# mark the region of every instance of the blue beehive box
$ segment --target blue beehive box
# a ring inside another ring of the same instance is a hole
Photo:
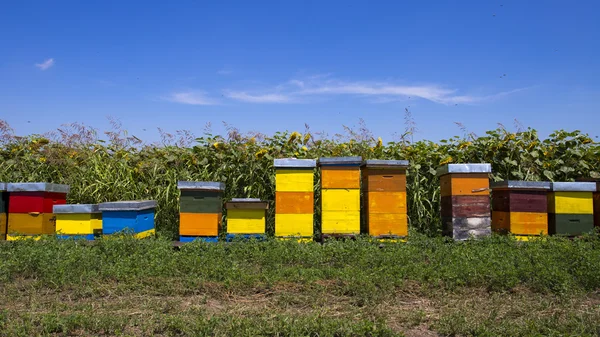
[[[99,208],[102,213],[103,227],[103,235],[108,235],[127,232],[132,233],[138,238],[153,236],[155,233],[155,227],[154,218],[157,202],[153,200],[145,200],[141,201],[126,201],[108,202],[99,204]]]

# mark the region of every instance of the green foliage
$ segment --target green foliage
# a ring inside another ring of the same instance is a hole
[[[286,157],[315,158],[326,156],[361,156],[365,159],[407,159],[412,163],[408,173],[408,213],[411,227],[431,236],[441,233],[439,214],[439,181],[435,175],[435,169],[444,163],[487,162],[492,164],[494,179],[571,181],[579,177],[600,177],[600,146],[587,135],[579,132],[556,131],[546,139],[540,139],[536,130],[530,128],[512,133],[502,126],[479,137],[469,133],[436,143],[426,140],[413,142],[408,139],[412,134],[414,127],[407,128],[400,141],[384,143],[379,139],[375,139],[363,126],[357,131],[347,128],[347,135],[332,138],[316,137],[308,129],[302,134],[298,132],[278,132],[270,137],[258,134],[242,135],[231,127],[226,138],[208,133],[197,139],[182,131],[177,142],[174,136],[164,134],[163,144],[145,145],[137,138],[129,135],[115,122],[113,131],[105,133],[108,141],[99,139],[95,130],[74,124],[67,129],[59,129],[57,134],[45,136],[33,135],[25,138],[15,137],[5,123],[0,121],[0,181],[17,182],[45,181],[72,185],[68,203],[89,203],[133,199],[153,199],[158,201],[157,217],[157,230],[163,235],[175,240],[178,232],[178,191],[176,187],[177,180],[220,181],[226,183],[225,201],[235,197],[256,197],[271,202],[267,220],[267,233],[273,233],[274,213],[274,178],[273,159]],[[319,175],[317,171],[315,182],[315,229],[320,228],[320,204]]]

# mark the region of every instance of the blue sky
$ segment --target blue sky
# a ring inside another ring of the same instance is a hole
[[[19,135],[48,132],[66,123],[79,122],[104,130],[109,128],[107,116],[118,118],[129,132],[147,141],[158,140],[157,126],[171,132],[184,128],[200,135],[209,121],[214,133],[224,133],[223,120],[247,132],[303,131],[306,122],[313,131],[340,132],[343,125],[354,126],[362,117],[373,134],[389,141],[404,129],[404,108],[410,108],[419,131],[415,138],[437,140],[463,133],[452,123],[461,121],[469,130],[480,134],[502,123],[513,129],[513,119],[539,130],[543,136],[556,129],[581,130],[593,136],[600,135],[600,42],[599,1],[497,1],[174,1],[22,1],[4,2],[0,8],[0,118],[9,122]]]

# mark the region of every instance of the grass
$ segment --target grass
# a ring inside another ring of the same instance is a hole
[[[441,238],[433,239],[414,234],[407,243],[381,245],[364,237],[356,241],[302,244],[278,241],[210,244],[196,243],[174,250],[167,239],[135,240],[128,237],[100,241],[95,245],[49,239],[38,242],[27,241],[0,244],[0,335],[92,335],[329,336],[435,336],[440,335],[509,336],[595,336],[599,334],[600,308],[600,237],[596,234],[573,240],[555,237],[521,244],[509,237],[494,237],[480,241],[457,243]]]

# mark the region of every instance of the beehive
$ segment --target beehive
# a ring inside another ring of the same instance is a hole
[[[362,215],[363,232],[375,237],[382,238],[393,238],[404,237],[408,235],[406,180],[406,172],[409,162],[405,160],[366,160],[361,167],[363,200]]]
[[[56,205],[52,208],[56,219],[56,233],[58,237],[63,239],[74,238],[82,238],[87,240],[91,240],[102,235],[102,214],[97,204],[67,204],[63,205]]]
[[[6,183],[0,182],[0,240],[6,240],[7,227],[8,203],[8,194],[6,191]]]
[[[181,242],[190,242],[196,240],[200,240],[210,242],[214,242],[218,241],[218,237],[222,222],[222,208],[223,210],[222,196],[225,189],[225,184],[220,182],[204,182],[178,181],[178,188],[180,191],[180,218],[179,233]]]
[[[594,211],[593,194],[596,190],[596,184],[593,182],[553,182],[551,185],[551,191],[548,197],[549,234],[553,235],[557,234],[571,236],[579,235],[593,230],[594,224]]]
[[[155,235],[155,226],[154,219],[157,202],[153,200],[144,200],[142,201],[127,201],[107,202],[99,204],[99,209],[102,213],[102,225],[103,235],[113,235],[119,233],[133,233],[136,238],[142,238]]]
[[[547,200],[551,185],[549,182],[507,181],[492,182],[492,230],[499,233],[504,234],[511,233],[517,236],[534,236],[542,234],[547,236],[548,232],[548,215]]]
[[[594,211],[593,209],[594,219],[594,226],[596,227],[600,227],[600,178],[580,178],[575,181],[588,182],[592,182],[596,184],[596,190],[593,194],[593,205]]]
[[[316,160],[310,159],[291,159],[275,159],[274,162],[276,183],[275,190],[275,236],[279,238],[297,238],[300,240],[306,240],[312,237],[314,232],[313,228],[314,218],[314,169],[316,166]]]
[[[362,157],[333,157],[329,158],[320,158],[318,162],[321,172],[321,232],[323,237],[343,235],[355,235],[360,234],[360,166],[362,163]]]
[[[66,204],[66,197],[69,191],[70,187],[66,185],[47,183],[8,183],[7,188],[9,201],[8,203],[7,240],[13,240],[24,237],[44,234],[55,235],[55,221],[53,211],[53,205]]]
[[[443,235],[450,236],[457,240],[465,240],[471,237],[478,238],[491,235],[491,217],[489,183],[489,175],[491,171],[491,165],[486,163],[470,164],[448,164],[438,168],[437,173],[440,179],[441,211]]]
[[[225,207],[227,211],[227,233],[226,238],[228,241],[237,236],[247,238],[254,238],[261,239],[265,238],[266,226],[266,211],[268,208],[268,202],[253,198],[233,198],[231,201],[226,203]]]

